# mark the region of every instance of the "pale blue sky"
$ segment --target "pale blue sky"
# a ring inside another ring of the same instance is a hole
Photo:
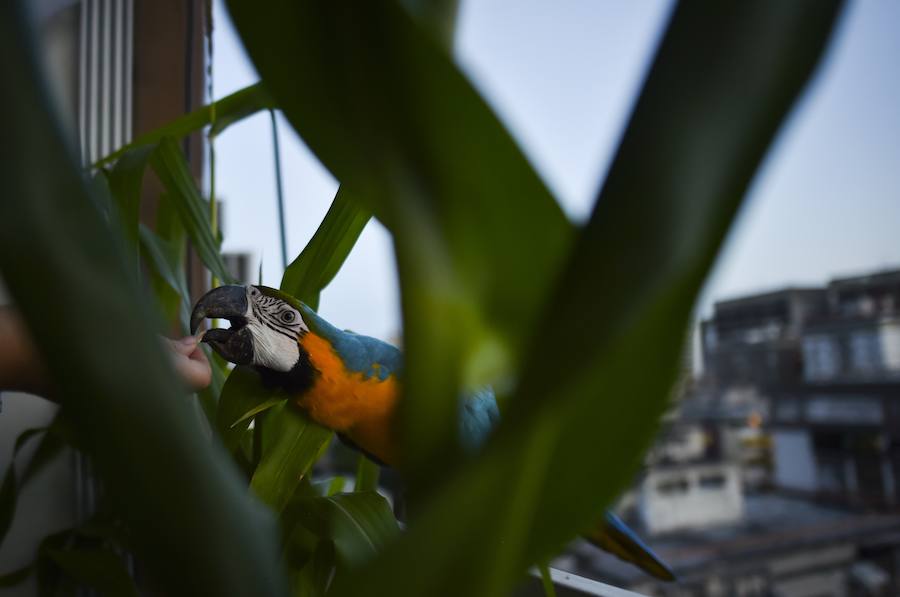
[[[900,1],[860,0],[849,4],[824,66],[782,131],[755,181],[746,205],[702,297],[699,307],[706,312],[713,300],[789,285],[822,283],[832,277],[900,265]],[[458,62],[510,130],[573,220],[587,216],[671,7],[671,1],[618,2],[595,0],[464,0],[459,25],[457,47]],[[281,274],[269,121],[266,115],[254,117],[230,129],[217,142],[219,195],[226,201],[226,248],[263,256],[265,282],[277,286]],[[323,295],[321,312],[337,325],[381,337],[395,336],[400,327],[399,302],[389,235],[378,223],[369,224],[342,271]],[[283,120],[280,125],[290,254],[295,255],[310,238],[328,206],[337,186]],[[215,96],[220,97],[258,80],[218,0],[215,45]]]

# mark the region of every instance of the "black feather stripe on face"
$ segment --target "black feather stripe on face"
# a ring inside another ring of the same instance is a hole
[[[302,324],[302,320],[291,306],[278,299],[263,295],[251,302],[251,306],[254,316],[262,323],[274,331],[293,339],[298,337],[298,333],[303,331]],[[295,313],[293,323],[287,323],[282,320],[282,314],[288,312]]]
[[[309,354],[298,340],[299,358],[295,366],[289,372],[281,372],[262,367],[256,367],[265,386],[279,388],[285,391],[293,397],[299,397],[306,393],[314,384],[319,372],[312,365]]]

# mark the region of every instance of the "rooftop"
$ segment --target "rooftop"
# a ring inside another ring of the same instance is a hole
[[[750,494],[745,497],[745,517],[740,523],[644,538],[648,545],[669,564],[680,578],[687,580],[695,573],[703,574],[709,566],[726,567],[730,565],[743,566],[755,560],[760,562],[784,556],[788,553],[844,541],[874,543],[885,538],[895,537],[900,531],[900,515],[860,514],[817,504],[811,501],[777,494]],[[556,567],[622,586],[630,586],[647,578],[638,569],[596,549],[586,542],[578,541],[569,551],[570,555],[553,562]]]
[[[866,287],[891,285],[892,286],[900,285],[900,269],[889,269],[867,274],[833,279],[829,284],[830,288],[848,289],[857,287],[861,288]]]

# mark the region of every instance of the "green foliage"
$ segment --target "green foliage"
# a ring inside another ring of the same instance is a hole
[[[304,416],[290,402],[283,402],[268,410],[263,420],[261,457],[251,480],[251,487],[256,495],[276,512],[281,512],[292,496],[301,480],[308,472],[326,446],[332,435],[331,431],[314,423]]]
[[[16,586],[22,583],[32,574],[33,570],[32,565],[29,564],[11,572],[0,575],[0,588],[7,588]]]
[[[197,189],[183,153],[174,139],[164,136],[150,156],[150,163],[166,189],[168,198],[179,213],[180,219],[200,258],[217,279],[228,282],[233,279],[226,267],[219,251],[219,243],[212,230],[207,215],[209,210]]]
[[[53,423],[48,427],[26,429],[16,439],[8,468],[0,486],[0,545],[2,545],[13,519],[17,502],[18,494],[34,476],[58,455],[64,445],[61,415],[57,415]],[[21,473],[17,475],[16,470],[16,462],[19,452],[31,439],[40,436],[40,440],[31,458],[24,467],[20,467]]]
[[[253,369],[245,367],[236,367],[229,376],[222,390],[220,397],[216,414],[215,425],[220,438],[229,452],[234,452],[240,447],[243,436],[247,433],[251,420],[244,416],[272,398],[274,393],[264,388],[258,374]],[[286,400],[288,396],[277,396]]]
[[[184,248],[175,241],[169,241],[158,235],[142,224],[139,224],[140,249],[150,271],[160,310],[167,321],[176,318],[182,331],[188,331],[190,314],[189,295],[186,277],[182,264],[184,257]]]
[[[289,265],[284,273],[281,285],[282,290],[304,302],[313,309],[318,309],[319,297],[321,291],[336,275],[365,226],[371,218],[371,213],[350,196],[343,186],[338,191],[325,217],[313,237],[296,259]]]
[[[171,595],[281,595],[286,589],[278,564],[272,519],[249,496],[234,468],[205,437],[161,347],[152,327],[153,314],[128,271],[122,235],[103,218],[72,158],[42,87],[19,3],[4,3],[0,9],[0,71],[8,85],[0,100],[5,136],[0,167],[5,189],[0,205],[0,270],[12,296],[36,342],[81,446],[92,458],[110,502],[132,533],[135,548]]]
[[[429,484],[410,530],[359,576],[336,580],[335,594],[379,593],[497,595],[508,589],[528,563],[544,560],[600,516],[602,508],[629,479],[665,405],[694,298],[764,151],[817,61],[839,4],[758,2],[751,5],[684,5],[676,11],[591,219],[572,246],[572,229],[513,143],[429,31],[388,0],[353,6],[313,1],[279,2],[264,14],[243,0],[230,0],[229,7],[250,54],[277,103],[318,158],[393,232],[403,290],[405,339],[408,358],[405,437],[410,441],[411,469]],[[492,357],[518,382],[497,436],[480,458],[470,463],[452,458],[457,390],[491,364]],[[414,560],[417,574],[406,573]]]
[[[354,487],[356,491],[373,491],[377,490],[380,473],[380,467],[368,458],[361,455],[358,460],[357,468]]]
[[[48,549],[46,554],[59,568],[74,580],[84,585],[95,589],[102,595],[112,597],[138,597],[138,592],[133,583],[129,573],[119,555],[111,551],[102,549]]]
[[[389,227],[394,237],[404,308],[404,340],[408,368],[404,383],[410,399],[405,404],[411,469],[430,470],[454,442],[455,399],[463,382],[485,382],[515,361],[569,246],[571,227],[556,202],[502,125],[439,45],[393,3],[368,2],[361,5],[287,0],[273,3],[269,12],[257,11],[250,2],[229,2],[229,7],[250,54],[285,115],[326,167]]]
[[[108,174],[108,188],[123,235],[128,243],[131,256],[134,260],[135,272],[139,266],[138,262],[140,237],[139,232],[139,214],[141,189],[147,162],[154,147],[144,146],[125,152]]]
[[[452,61],[449,51],[455,0],[374,0],[362,3],[278,0],[262,11],[247,0],[228,0],[232,15],[263,81],[186,115],[101,159],[90,190],[80,179],[46,108],[14,18],[0,18],[0,66],[17,93],[0,95],[14,156],[0,163],[9,196],[0,202],[0,267],[66,401],[66,427],[44,434],[31,466],[19,478],[11,466],[0,489],[0,538],[11,521],[18,487],[67,440],[88,453],[97,464],[110,498],[102,520],[46,538],[32,565],[0,576],[0,586],[13,585],[35,572],[46,589],[80,583],[117,596],[135,593],[118,553],[133,548],[171,594],[282,595],[288,578],[293,595],[505,595],[533,562],[547,562],[567,541],[592,524],[631,477],[666,405],[693,302],[766,149],[818,60],[840,2],[687,3],[676,9],[588,223],[574,227],[489,107]],[[406,364],[401,424],[415,501],[408,529],[402,534],[386,500],[377,493],[379,467],[360,456],[352,494],[341,477],[312,480],[312,470],[334,434],[310,421],[287,394],[264,387],[257,372],[213,359],[214,383],[199,396],[206,422],[198,421],[152,336],[154,330],[186,329],[190,303],[185,267],[187,239],[213,277],[229,281],[213,219],[178,145],[182,137],[207,126],[210,138],[260,109],[281,108],[299,135],[342,184],[314,237],[284,272],[281,288],[317,309],[322,289],[335,277],[373,213],[393,234],[402,291]],[[486,382],[502,382],[504,421],[481,455],[465,457],[457,444],[458,393]],[[149,165],[163,184],[154,231],[139,222],[142,182]]]
[[[368,491],[326,496],[303,497],[293,501],[284,515],[286,521],[296,521],[321,539],[333,542],[340,565],[348,567],[358,566],[374,558],[383,547],[398,535],[399,528],[387,501],[376,493]]]
[[[556,597],[555,587],[552,581],[552,578],[549,566],[546,564],[542,564],[538,567],[540,574],[542,583],[546,597]]]
[[[126,153],[142,146],[154,146],[166,137],[180,138],[211,124],[210,136],[220,134],[229,126],[262,110],[276,107],[260,82],[249,87],[240,90],[208,106],[204,106],[168,124],[142,135],[130,143],[99,160],[93,167],[101,167],[120,159]],[[214,115],[215,123],[211,123]]]

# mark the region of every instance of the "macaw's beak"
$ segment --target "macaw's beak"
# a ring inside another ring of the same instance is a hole
[[[207,330],[201,341],[207,343],[226,360],[239,365],[252,365],[254,352],[252,334],[246,326],[247,322],[246,315],[248,308],[247,290],[244,286],[234,285],[226,285],[214,289],[204,295],[196,304],[191,315],[190,325],[191,333],[195,333],[204,319],[220,318],[228,320],[231,324],[230,329],[214,328]]]

